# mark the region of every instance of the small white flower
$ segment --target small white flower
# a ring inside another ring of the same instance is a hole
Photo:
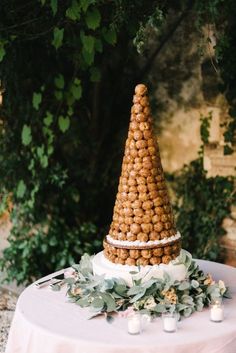
[[[148,297],[144,305],[144,308],[149,310],[150,309],[154,308],[156,305],[155,301],[152,295],[151,297],[150,295],[149,299]]]
[[[225,283],[221,280],[219,280],[218,284],[220,292],[221,296],[222,295],[226,292],[226,288]]]

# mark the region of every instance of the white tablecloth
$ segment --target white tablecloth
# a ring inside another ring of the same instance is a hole
[[[194,313],[190,318],[184,319],[179,323],[179,330],[175,333],[166,333],[162,331],[161,318],[156,319],[141,335],[132,336],[127,333],[125,319],[117,318],[113,323],[109,324],[102,318],[87,320],[88,314],[87,309],[82,309],[78,306],[67,302],[65,295],[65,288],[59,292],[54,292],[47,288],[37,290],[33,284],[26,289],[19,298],[10,331],[7,346],[5,353],[136,353],[236,353],[236,269],[222,264],[199,260],[200,267],[206,272],[210,272],[216,280],[223,279],[231,288],[233,295],[233,300],[225,300],[225,320],[221,323],[214,323],[209,320],[209,308],[200,313]]]

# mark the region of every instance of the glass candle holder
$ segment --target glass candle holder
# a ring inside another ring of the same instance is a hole
[[[214,322],[222,322],[224,318],[224,308],[221,299],[217,299],[213,301],[212,302],[210,308],[210,320]]]
[[[163,313],[162,315],[162,319],[163,329],[164,331],[169,333],[176,332],[177,328],[177,314],[175,313]]]
[[[141,315],[138,313],[132,313],[134,314],[130,314],[127,318],[127,323],[128,333],[132,335],[137,335],[141,333],[142,327],[142,322]]]

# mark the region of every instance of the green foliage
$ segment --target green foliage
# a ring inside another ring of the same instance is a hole
[[[110,221],[120,168],[124,138],[126,134],[133,88],[137,80],[143,79],[141,65],[145,59],[144,69],[150,61],[146,57],[148,40],[153,31],[165,35],[165,20],[169,13],[183,13],[189,5],[189,1],[166,2],[137,0],[128,2],[124,0],[111,2],[83,0],[42,0],[30,2],[11,0],[2,0],[0,11],[1,26],[0,31],[0,75],[3,92],[3,103],[0,109],[2,125],[0,131],[0,190],[7,194],[11,193],[15,210],[13,214],[13,228],[9,239],[10,245],[4,253],[1,265],[7,272],[8,279],[16,279],[20,283],[53,271],[63,264],[67,265],[86,250],[91,253],[98,250],[102,237],[106,232]],[[208,15],[219,25],[221,20],[225,25],[218,38],[227,38],[217,48],[222,78],[227,88],[227,98],[232,104],[232,121],[227,128],[228,133],[225,137],[230,148],[234,134],[235,122],[233,104],[235,95],[235,56],[230,52],[235,34],[232,21],[227,21],[229,14],[234,14],[236,7],[232,0],[220,12],[221,1],[196,1],[192,10],[203,23],[207,23]],[[48,246],[48,239],[57,239],[54,246]],[[195,166],[190,169],[203,177],[199,169]],[[141,63],[136,50],[144,53]],[[41,230],[46,224],[48,228],[47,235]],[[91,234],[86,230],[92,228]],[[76,250],[79,243],[80,251]]]
[[[203,143],[203,144],[207,144],[208,142],[209,137],[209,133],[210,123],[212,119],[212,113],[211,111],[208,115],[208,116],[205,117],[201,115],[200,119],[201,123],[200,130],[201,139]]]
[[[204,306],[208,306],[213,299],[221,298],[228,295],[224,282],[214,283],[209,275],[205,275],[190,255],[186,251],[182,250],[178,261],[175,261],[176,266],[180,263],[185,265],[186,271],[186,279],[182,282],[173,280],[168,274],[164,274],[163,278],[151,278],[145,282],[139,273],[132,276],[133,280],[133,284],[130,288],[122,278],[117,278],[105,279],[104,275],[100,276],[93,274],[91,258],[85,254],[78,265],[73,265],[74,271],[73,276],[63,280],[62,283],[66,283],[68,288],[67,294],[71,303],[75,303],[81,307],[89,307],[92,314],[91,318],[95,317],[102,314],[110,315],[114,312],[123,311],[132,308],[136,311],[154,316],[158,316],[165,312],[176,312],[180,316],[189,317],[194,311],[202,311]],[[55,285],[54,290],[60,290],[61,286]]]
[[[120,167],[123,140],[126,133],[124,126],[128,125],[130,98],[132,93],[138,66],[137,53],[131,43],[139,27],[139,22],[145,23],[150,17],[158,2],[154,1],[147,5],[145,1],[126,2],[114,1],[106,3],[102,1],[68,0],[60,2],[56,0],[43,0],[27,3],[23,1],[3,0],[0,11],[1,24],[0,35],[0,78],[4,91],[1,109],[2,126],[0,144],[0,189],[12,194],[15,210],[12,215],[13,227],[9,240],[10,246],[5,251],[0,266],[5,269],[9,280],[15,279],[20,283],[53,271],[57,268],[66,266],[78,259],[84,251],[92,253],[101,249],[101,241],[107,230],[111,215]]]
[[[201,123],[200,132],[203,144],[200,149],[198,158],[189,164],[184,166],[183,169],[171,176],[170,180],[170,184],[175,194],[175,208],[177,219],[177,227],[180,231],[182,236],[182,245],[196,258],[200,258],[212,260],[222,260],[223,254],[219,244],[220,237],[226,232],[222,227],[222,223],[225,217],[229,216],[232,203],[236,202],[236,197],[234,189],[234,177],[223,177],[219,176],[213,177],[208,177],[203,165],[203,158],[204,144],[208,144],[210,122],[213,114],[209,113],[207,117],[200,116]]]
[[[182,243],[185,249],[191,252],[195,258],[200,258],[212,260],[219,260],[222,256],[219,244],[220,236],[225,233],[222,224],[223,219],[230,214],[230,206],[235,199],[233,178],[219,177],[221,176],[207,178],[206,173],[203,168],[203,161],[201,157],[187,165],[178,173],[174,177],[172,186],[176,194],[176,203],[175,207],[177,215],[177,226],[181,233],[182,237]]]

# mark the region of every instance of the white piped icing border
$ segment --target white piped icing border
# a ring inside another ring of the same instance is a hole
[[[143,242],[138,240],[134,241],[127,241],[119,240],[112,238],[109,234],[106,236],[107,240],[110,245],[126,247],[125,246],[139,247],[148,246],[154,246],[166,244],[170,243],[177,240],[181,238],[181,236],[180,232],[177,232],[175,235],[170,237],[158,240]]]

